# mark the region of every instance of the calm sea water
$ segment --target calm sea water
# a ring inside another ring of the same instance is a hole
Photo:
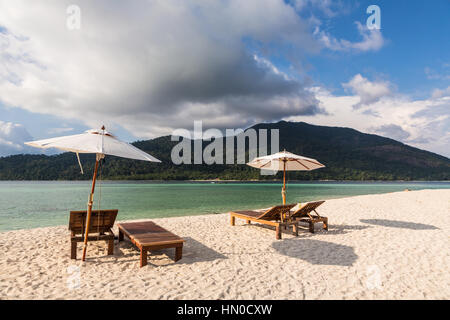
[[[190,183],[186,182],[172,183],[137,182],[101,182],[96,189],[94,208],[109,209],[114,208],[119,209],[119,220],[127,219],[150,218],[221,213],[239,209],[251,209],[272,206],[281,202],[281,183]],[[85,210],[90,190],[90,182],[43,182],[1,181],[0,186],[0,231],[68,224],[68,210]],[[287,199],[288,203],[345,197],[357,195],[383,193],[403,190],[407,188],[412,190],[444,188],[450,188],[450,182],[414,182],[410,183],[390,182],[357,183],[337,182],[290,183],[288,185]]]

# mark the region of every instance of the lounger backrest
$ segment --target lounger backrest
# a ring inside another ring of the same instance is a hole
[[[281,214],[285,214],[289,212],[295,205],[296,204],[289,204],[287,205],[283,205],[275,206],[269,209],[256,218],[258,219],[267,220],[279,220],[281,215]]]
[[[302,217],[307,216],[307,214],[314,210],[326,201],[317,201],[315,202],[309,202],[305,204],[295,211],[291,216],[291,218],[298,218]]]
[[[118,211],[117,209],[112,209],[110,210],[92,210],[90,224],[89,233],[104,232],[109,231],[113,227]],[[77,234],[81,233],[85,230],[87,214],[87,211],[70,211],[69,229]]]

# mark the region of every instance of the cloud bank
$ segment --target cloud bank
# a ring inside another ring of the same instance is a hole
[[[320,102],[319,104],[327,114],[317,115],[310,120],[303,117],[289,117],[288,120],[297,121],[306,121],[317,125],[346,126],[363,132],[376,134],[388,137],[416,147],[434,152],[445,156],[450,157],[450,89],[434,90],[427,99],[414,99],[391,90],[394,85],[387,81],[371,81],[358,73],[342,86],[351,89],[351,95],[336,95],[322,87],[315,87],[310,89]]]
[[[142,139],[171,133],[174,128],[191,128],[195,120],[203,120],[204,127],[229,128],[246,127],[258,122],[283,119],[300,120],[318,124],[348,126],[363,131],[385,135],[419,147],[449,156],[450,133],[449,124],[450,92],[448,88],[436,89],[428,99],[414,100],[397,93],[389,81],[371,81],[359,73],[341,85],[350,93],[339,96],[322,87],[312,87],[304,74],[289,75],[279,70],[269,59],[280,57],[300,66],[305,55],[318,53],[322,48],[349,53],[381,50],[386,41],[379,30],[369,30],[359,23],[355,24],[360,38],[359,42],[339,39],[320,29],[320,20],[307,20],[298,13],[306,7],[315,6],[328,17],[338,14],[339,9],[329,1],[304,0],[292,1],[251,0],[209,1],[188,0],[182,1],[155,0],[147,1],[76,1],[81,11],[81,30],[67,29],[67,9],[71,1],[0,1],[0,103],[37,113],[54,115],[62,119],[77,120],[91,127],[119,125]],[[31,138],[22,126],[1,121],[0,154],[21,153],[21,143]],[[67,134],[68,128],[55,128],[52,134]]]
[[[364,105],[369,105],[379,101],[381,99],[392,95],[392,91],[391,86],[388,82],[382,81],[374,82],[370,81],[366,78],[364,78],[361,74],[357,74],[348,82],[342,84],[344,88],[349,89],[353,93],[361,99],[358,103],[353,106],[357,108]]]
[[[297,115],[312,115],[322,112],[313,93],[305,89],[304,83],[277,70],[263,54],[274,47],[294,51],[298,56],[319,49],[319,45],[304,22],[291,6],[282,1],[259,0],[251,1],[135,1],[131,2],[109,1],[77,1],[81,11],[81,30],[69,30],[66,26],[68,1],[19,1],[0,3],[1,32],[0,101],[10,107],[20,107],[35,113],[50,114],[69,119],[78,119],[90,126],[117,123],[137,136],[148,137],[171,132],[172,128],[192,126],[194,120],[203,120],[206,126],[223,127],[244,127],[256,122],[279,119]],[[258,44],[250,49],[247,42]]]
[[[23,143],[27,141],[33,140],[31,136],[28,132],[22,125],[9,122],[0,121],[0,156],[5,156],[15,154],[27,153],[32,152],[31,148],[26,147]]]

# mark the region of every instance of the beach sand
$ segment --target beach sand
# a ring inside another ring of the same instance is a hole
[[[0,233],[0,299],[7,299],[399,299],[450,299],[450,293],[450,190],[424,190],[417,191],[361,196],[326,201],[317,211],[329,219],[329,232],[325,231],[317,224],[314,235],[302,229],[296,238],[287,229],[282,240],[276,240],[274,230],[260,225],[245,225],[243,220],[236,220],[236,226],[230,226],[229,214],[220,214],[156,219],[152,220],[186,239],[182,260],[173,263],[174,248],[150,253],[147,267],[139,268],[139,252],[127,240],[115,245],[115,256],[106,256],[106,244],[102,242],[90,242],[86,263],[70,259],[69,233],[66,226],[14,231]],[[78,244],[78,257],[81,257],[82,244]]]

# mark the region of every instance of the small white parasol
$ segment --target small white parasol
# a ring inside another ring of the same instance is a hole
[[[56,148],[65,151],[76,152],[80,166],[81,167],[80,161],[78,155],[80,153],[96,153],[96,161],[93,175],[91,192],[89,197],[83,250],[82,261],[85,261],[89,226],[91,217],[94,193],[99,161],[107,155],[111,155],[125,158],[155,162],[161,162],[161,161],[128,143],[119,140],[113,135],[105,130],[104,126],[99,130],[95,129],[89,130],[81,134],[53,138],[28,142],[24,143],[30,146],[47,149],[50,148]]]
[[[248,165],[257,168],[261,169],[274,170],[278,171],[283,170],[283,183],[282,194],[283,204],[286,204],[286,171],[308,171],[316,169],[325,167],[326,166],[314,159],[294,154],[286,151],[282,151],[271,155],[266,156],[258,157],[246,164]]]

